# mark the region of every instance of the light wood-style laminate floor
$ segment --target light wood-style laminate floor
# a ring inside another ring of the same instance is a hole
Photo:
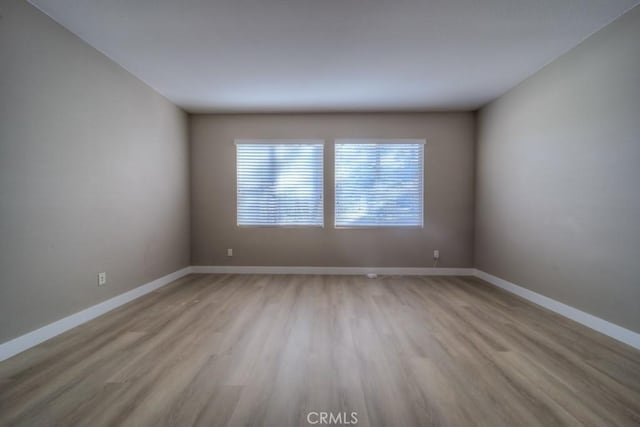
[[[470,277],[384,277],[376,279],[354,276],[191,275],[0,364],[0,424],[30,426],[63,425],[198,426],[307,426],[307,412],[357,413],[358,426],[469,426],[640,425],[640,352]]]

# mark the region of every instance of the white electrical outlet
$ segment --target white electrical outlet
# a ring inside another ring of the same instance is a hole
[[[233,255],[233,250],[232,248],[228,248],[227,251],[227,255],[228,257],[232,257]]]
[[[438,260],[440,256],[439,249],[438,251],[437,249],[433,251],[433,258],[434,260]]]
[[[102,272],[98,273],[98,286],[104,286],[106,283],[106,272]]]

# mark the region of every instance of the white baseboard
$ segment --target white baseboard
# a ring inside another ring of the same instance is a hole
[[[560,302],[552,299],[480,270],[474,269],[473,275],[489,283],[521,297],[579,323],[601,333],[640,350],[640,334],[607,321]]]
[[[4,343],[0,344],[0,361],[7,359],[13,356],[80,325],[116,308],[159,288],[190,273],[192,267],[187,267],[152,281],[81,311],[23,335]]]
[[[400,275],[417,276],[434,275],[451,276],[455,275],[462,276],[468,276],[473,275],[474,268],[430,268],[408,267],[322,267],[264,266],[192,266],[192,273],[215,274],[303,274],[326,275],[363,275],[367,274],[390,275]]]

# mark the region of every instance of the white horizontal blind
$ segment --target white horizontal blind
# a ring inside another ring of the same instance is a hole
[[[423,166],[424,140],[398,140],[379,142],[375,140],[361,141],[337,140],[335,146],[335,226],[340,227],[416,226],[423,226]]]
[[[251,142],[236,141],[237,161],[237,225],[242,226],[323,226],[323,141]]]

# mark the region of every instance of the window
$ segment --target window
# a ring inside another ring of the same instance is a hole
[[[237,225],[244,226],[323,226],[323,141],[236,141],[237,163]]]
[[[423,226],[423,162],[424,140],[336,140],[335,149],[335,227],[419,226]]]

